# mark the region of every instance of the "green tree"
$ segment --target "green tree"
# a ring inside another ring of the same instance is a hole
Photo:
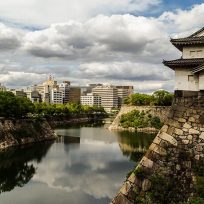
[[[34,106],[30,100],[24,97],[18,97],[13,94],[14,93],[8,92],[0,92],[0,116],[3,117],[10,117],[19,118],[27,115],[27,113],[32,113],[34,110]]]
[[[168,91],[162,90],[158,90],[154,92],[153,95],[154,105],[163,106],[171,106],[173,99],[173,94],[169,93]]]

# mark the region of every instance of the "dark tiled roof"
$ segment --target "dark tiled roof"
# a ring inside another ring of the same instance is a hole
[[[191,35],[188,37],[193,37],[200,33],[204,31],[204,27],[202,28]]]
[[[194,68],[201,65],[202,64],[204,64],[204,58],[200,58],[186,59],[181,59],[183,58],[179,59],[168,61],[163,60],[163,63],[164,65],[169,67],[173,69],[177,67],[182,67],[186,68],[184,67]]]
[[[184,38],[172,39],[170,40],[172,44],[180,50],[182,51],[183,46],[186,45],[204,45],[204,36],[199,36],[201,37],[188,37]]]
[[[201,44],[199,45],[204,45],[204,36],[196,36],[199,34],[204,31],[204,27],[202,28],[196,32],[189,36],[184,38],[172,39],[170,40],[172,44],[176,47],[181,51],[182,51],[183,46],[186,45],[196,45]]]
[[[203,70],[204,70],[204,64],[202,64],[198,66],[191,70],[192,73],[194,74],[199,72]]]

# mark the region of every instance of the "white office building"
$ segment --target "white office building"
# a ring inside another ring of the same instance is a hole
[[[65,104],[69,102],[69,98],[70,88],[70,82],[68,81],[63,81],[63,83],[60,83],[59,86],[59,90],[62,91],[63,97],[63,103]]]
[[[107,85],[100,85],[102,86],[98,86],[92,89],[92,93],[95,95],[97,95],[101,97],[101,106],[105,108],[104,109],[108,112],[110,112],[112,109],[117,108],[118,108],[118,92],[116,87],[115,86]]]
[[[53,104],[63,104],[63,92],[60,90],[56,88],[53,88],[50,93],[50,102]]]
[[[92,93],[89,93],[86,95],[81,96],[81,100],[80,100],[82,105],[97,106],[101,106],[101,97]]]

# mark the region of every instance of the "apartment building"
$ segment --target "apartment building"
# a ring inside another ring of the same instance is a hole
[[[107,85],[99,85],[101,86],[96,86],[96,87],[92,89],[92,93],[95,95],[97,95],[101,97],[101,106],[105,108],[104,109],[108,112],[109,112],[114,108],[118,108],[118,92],[115,86]]]
[[[123,103],[123,100],[130,95],[133,94],[134,90],[134,87],[132,86],[116,86],[117,90],[118,98],[118,106],[121,107]]]
[[[80,103],[81,92],[81,88],[80,87],[76,87],[72,86],[70,87],[69,98],[69,103]]]
[[[63,83],[60,83],[59,86],[59,90],[62,91],[63,97],[63,104],[65,104],[69,102],[69,98],[70,88],[70,82],[68,81],[63,81]]]
[[[53,104],[63,104],[63,91],[62,91],[57,88],[53,88],[50,93],[50,103]]]
[[[85,95],[81,96],[81,103],[82,105],[97,106],[101,106],[101,97],[95,94],[91,93],[87,93],[87,95]]]

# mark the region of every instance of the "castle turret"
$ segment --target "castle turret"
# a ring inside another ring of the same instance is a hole
[[[204,28],[200,29],[200,30],[185,38],[171,39],[171,43],[178,49],[182,52],[182,57],[179,59],[167,61],[163,60],[163,64],[167,66],[175,71],[175,94],[178,96],[182,96],[186,97],[191,96],[203,95],[204,91]]]

